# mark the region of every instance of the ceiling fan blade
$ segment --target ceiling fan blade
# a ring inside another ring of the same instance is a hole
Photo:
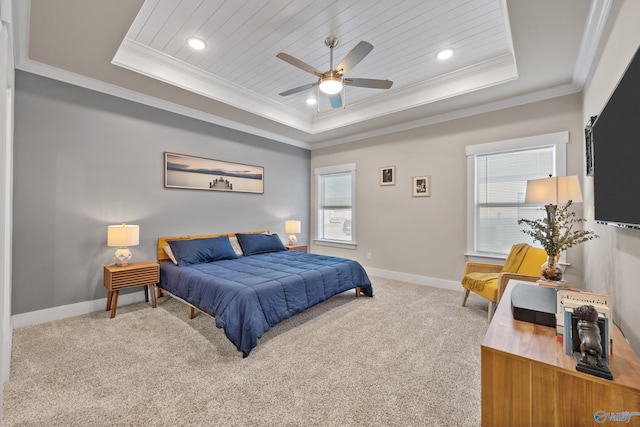
[[[365,41],[360,41],[343,59],[336,68],[336,70],[341,71],[342,75],[346,74],[350,70],[353,68],[360,62],[370,53],[374,46]]]
[[[317,85],[317,81],[316,83],[312,83],[297,87],[286,91],[279,94],[281,96],[287,96],[301,92],[302,92],[311,88],[316,85]]]
[[[278,95],[283,96],[287,96],[292,95],[296,93],[304,92],[305,90],[310,89],[319,83],[317,82],[313,83],[311,83],[301,86],[295,87],[293,88],[278,94]]]
[[[389,80],[372,79],[364,78],[355,78],[351,79],[344,79],[345,84],[357,87],[373,88],[380,89],[388,89],[392,86],[393,82]]]
[[[329,100],[332,108],[338,108],[342,107],[342,98],[340,93],[332,95],[330,95]]]
[[[294,66],[315,75],[320,77],[324,74],[312,66],[288,54],[280,52],[276,56]]]

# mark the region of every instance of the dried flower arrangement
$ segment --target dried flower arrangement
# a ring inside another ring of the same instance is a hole
[[[576,213],[568,209],[573,202],[569,201],[565,205],[559,206],[551,204],[545,207],[547,214],[546,218],[533,220],[523,219],[518,220],[518,224],[528,224],[532,229],[521,230],[526,234],[532,237],[534,242],[539,242],[542,246],[548,255],[547,268],[549,271],[546,275],[543,267],[542,277],[546,279],[555,281],[562,280],[562,272],[557,273],[558,268],[557,263],[560,253],[567,249],[579,244],[599,237],[594,232],[587,230],[574,230],[574,225],[586,221],[585,219],[576,218]]]

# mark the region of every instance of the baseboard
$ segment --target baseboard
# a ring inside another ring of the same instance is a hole
[[[411,274],[374,268],[365,267],[365,269],[369,275],[389,279],[413,283],[428,286],[441,288],[450,290],[461,291],[462,287],[461,283],[457,281],[453,281],[439,278]]]
[[[101,311],[105,310],[106,304],[106,298],[83,302],[61,306],[30,312],[13,315],[11,317],[12,328],[18,328],[47,322],[75,316],[88,314],[97,311]],[[461,290],[461,284],[458,282],[444,279],[398,272],[380,269],[364,267],[369,275],[389,279],[452,290]],[[140,292],[119,295],[118,306],[144,301],[144,294]]]
[[[103,298],[96,300],[88,301],[40,310],[13,315],[11,317],[12,328],[24,327],[75,316],[87,314],[97,311],[104,311],[106,307],[107,299]],[[129,304],[144,301],[144,293],[139,292],[118,295],[118,307]]]

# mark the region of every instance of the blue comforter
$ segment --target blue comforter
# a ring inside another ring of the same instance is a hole
[[[282,321],[341,292],[359,287],[366,296],[373,296],[370,280],[359,262],[347,259],[292,251],[284,251],[241,257],[234,259],[178,267],[168,260],[161,263],[161,276],[160,287],[216,318],[216,327],[223,329],[227,337],[246,358],[263,333]]]

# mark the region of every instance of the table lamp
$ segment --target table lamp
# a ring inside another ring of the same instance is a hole
[[[568,176],[552,177],[551,175],[547,178],[528,180],[526,189],[525,200],[525,204],[544,204],[547,212],[547,216],[550,220],[554,220],[555,210],[558,204],[570,202],[579,203],[583,201],[577,176]]]
[[[285,221],[285,233],[289,233],[289,245],[291,245],[295,244],[297,240],[295,234],[300,233],[301,231],[301,221],[293,220],[287,220],[289,221]]]
[[[564,269],[559,263],[560,254],[566,248],[570,247],[574,244],[593,238],[587,236],[589,232],[572,230],[573,218],[568,220],[564,211],[572,202],[582,202],[582,197],[577,176],[567,176],[553,177],[551,175],[547,178],[537,179],[527,181],[525,204],[544,204],[547,218],[544,222],[537,220],[520,220],[519,223],[524,222],[532,227],[531,231],[522,230],[541,243],[547,254],[547,261],[541,266],[541,277],[543,281],[563,285]],[[559,204],[567,204],[564,208],[558,208]]]
[[[139,244],[139,225],[127,225],[123,223],[120,225],[112,225],[108,226],[108,239],[107,243],[109,247],[118,247],[114,255],[115,265],[122,266],[128,265],[132,255],[131,251],[127,248],[130,246],[135,246]]]

